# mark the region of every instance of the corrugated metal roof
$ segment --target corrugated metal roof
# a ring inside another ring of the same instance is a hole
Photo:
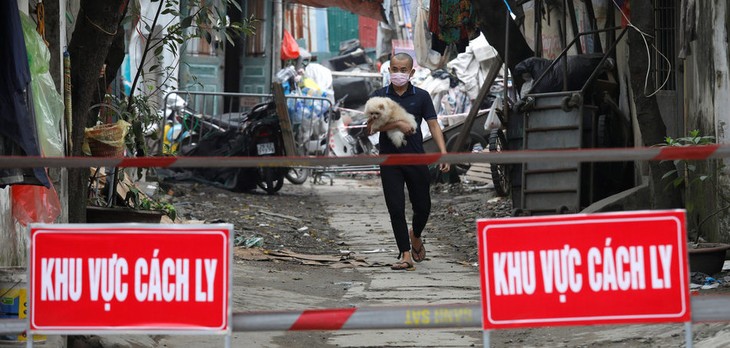
[[[376,19],[380,21],[386,21],[383,8],[383,0],[291,0],[289,1],[315,7],[338,7],[362,16]]]

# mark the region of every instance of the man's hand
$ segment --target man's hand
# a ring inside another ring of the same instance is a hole
[[[406,135],[410,135],[415,133],[415,128],[411,127],[411,125],[404,121],[398,121],[396,122],[398,129]]]
[[[385,132],[393,129],[397,129],[404,133],[404,134],[409,135],[414,134],[416,130],[412,127],[407,122],[403,121],[394,121],[396,122],[391,122],[384,125],[378,130],[381,132]],[[372,134],[371,122],[369,120],[368,125],[368,134]]]
[[[436,143],[442,155],[443,154],[447,154],[446,148],[444,140],[443,134],[437,120],[436,119],[432,119],[427,121],[428,125],[432,135],[432,138]],[[439,170],[444,173],[450,171],[450,165],[447,163],[439,163]]]

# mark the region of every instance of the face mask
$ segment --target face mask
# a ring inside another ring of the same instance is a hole
[[[397,72],[398,73],[391,73],[390,77],[391,81],[394,85],[399,87],[404,86],[408,83],[409,79],[409,75],[410,74]]]

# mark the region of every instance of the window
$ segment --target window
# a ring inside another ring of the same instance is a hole
[[[211,42],[210,43],[203,37],[194,37],[187,42],[185,46],[186,48],[186,52],[190,55],[197,55],[216,56],[218,53],[215,47],[221,43],[221,39],[220,34],[214,32],[211,37]],[[209,1],[211,0],[201,0],[199,5],[206,6],[206,2],[212,4],[207,6],[214,6],[218,7],[223,6],[218,0]],[[194,13],[198,11],[200,7],[191,6],[188,13]],[[197,29],[192,27],[188,29],[191,33]],[[202,32],[203,28],[200,28]]]

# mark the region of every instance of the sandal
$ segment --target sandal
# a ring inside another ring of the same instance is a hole
[[[415,238],[414,234],[413,236],[413,231],[411,228],[409,231],[409,235],[411,242],[412,247],[411,252],[412,257],[415,262],[419,263],[425,260],[426,255],[426,251],[425,246],[422,239],[421,241],[419,237],[419,239],[421,242],[421,247],[417,249],[414,245],[413,241]]]
[[[390,266],[392,270],[397,270],[414,271],[415,267],[413,263],[408,261],[399,261]]]
[[[411,254],[414,261],[419,263],[424,260],[425,260],[426,256],[426,251],[425,246],[422,242],[421,247],[422,248],[415,249],[417,248],[413,247],[412,248]]]

